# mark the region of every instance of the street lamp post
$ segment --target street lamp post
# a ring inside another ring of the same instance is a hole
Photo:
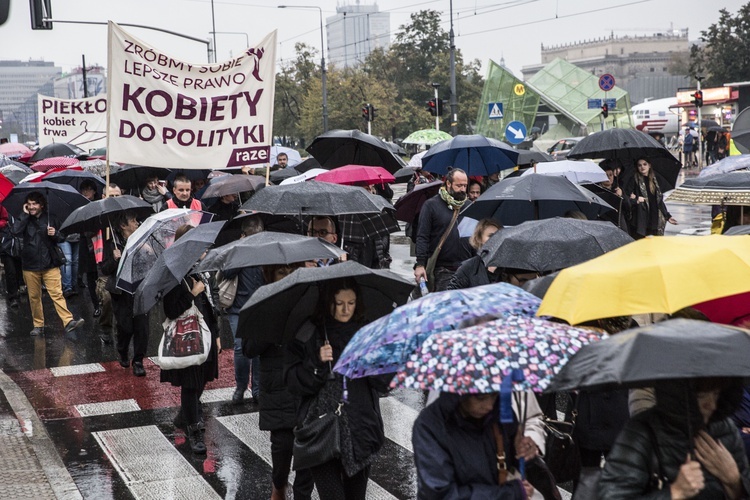
[[[320,21],[321,53],[322,94],[322,109],[323,133],[327,132],[328,128],[327,94],[327,75],[324,52],[324,39],[323,22],[322,9],[317,6],[289,5],[279,5],[278,8],[309,9],[316,9],[319,11]]]
[[[450,0],[450,30],[449,34],[450,52],[450,102],[451,124],[451,135],[456,136],[458,132],[457,126],[458,124],[457,111],[458,107],[456,91],[455,57],[455,41],[453,23],[453,1]]]

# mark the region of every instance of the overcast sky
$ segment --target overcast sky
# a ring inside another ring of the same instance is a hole
[[[617,36],[650,34],[675,29],[689,29],[690,40],[696,40],[702,31],[718,20],[718,9],[724,7],[734,14],[744,2],[738,0],[453,0],[456,44],[466,58],[480,60],[485,71],[489,58],[498,61],[504,56],[507,66],[519,76],[521,67],[541,62],[540,46],[566,43],[609,36],[612,31]],[[294,43],[301,41],[318,48],[320,44],[319,15],[316,10],[277,9],[283,3],[322,7],[324,18],[335,14],[336,6],[353,0],[321,0],[314,2],[307,0],[214,0],[216,32],[238,32],[243,34],[217,34],[218,59],[223,60],[245,48],[246,32],[251,45],[273,29],[278,29],[277,61],[289,60],[294,54]],[[56,24],[52,31],[31,31],[30,26],[29,3],[24,0],[11,0],[10,19],[0,30],[0,59],[42,59],[53,62],[67,71],[81,64],[81,55],[85,53],[87,65],[98,63],[106,67],[107,47],[107,26]],[[148,25],[206,39],[212,29],[211,0],[52,0],[53,19],[83,21],[108,21]],[[203,44],[143,29],[125,28],[141,39],[186,62],[206,62],[206,50]],[[433,9],[443,12],[444,28],[448,29],[449,0],[379,0],[379,10],[391,12],[391,30],[394,34],[402,24],[408,23],[410,14],[423,9]]]

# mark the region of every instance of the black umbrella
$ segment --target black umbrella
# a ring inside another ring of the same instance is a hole
[[[71,234],[86,232],[94,232],[111,226],[112,217],[127,211],[133,211],[138,219],[146,218],[153,213],[152,205],[139,198],[128,195],[114,197],[110,197],[91,202],[75,210],[65,220],[60,229],[63,232]]]
[[[134,315],[144,314],[154,307],[158,301],[162,299],[164,295],[177,286],[190,272],[203,254],[214,242],[225,222],[219,221],[200,225],[190,230],[160,255],[150,271],[139,285],[134,295]]]
[[[241,309],[237,334],[242,337],[253,336],[265,341],[277,344],[287,342],[293,339],[301,325],[316,310],[320,292],[326,281],[343,278],[351,278],[357,281],[365,308],[366,319],[370,321],[389,313],[397,306],[405,304],[414,286],[413,281],[407,280],[390,271],[369,269],[353,261],[348,261],[343,263],[321,268],[301,268],[279,281],[259,288]]]
[[[211,250],[202,263],[199,270],[206,271],[237,269],[266,265],[289,264],[320,259],[337,259],[344,253],[341,249],[319,238],[275,232],[262,232],[232,242]]]
[[[386,143],[374,136],[355,130],[332,130],[315,138],[310,146],[306,149],[320,164],[322,168],[329,169],[352,164],[374,166],[381,166],[393,174],[406,165],[399,157],[394,154]]]
[[[583,158],[618,160],[618,164],[622,169],[622,177],[625,178],[633,175],[635,171],[635,161],[641,158],[648,159],[651,163],[662,191],[667,191],[674,188],[681,169],[680,163],[662,144],[646,133],[637,130],[616,128],[593,133],[579,141],[571,150],[568,155],[568,159],[585,159]]]
[[[16,185],[27,176],[30,174],[26,172],[19,170],[7,168],[7,169],[0,171],[5,177]]]
[[[212,179],[202,196],[203,200],[219,197],[232,194],[238,194],[250,191],[254,191],[265,184],[265,179],[261,176],[238,174],[236,175],[225,175]]]
[[[390,148],[393,153],[400,156],[408,156],[409,154],[399,145],[393,142],[385,141],[384,141],[386,145]]]
[[[395,203],[396,215],[397,220],[413,223],[420,211],[425,201],[430,198],[436,195],[444,182],[438,180],[428,183],[416,185],[413,190],[405,194]]]
[[[493,266],[543,272],[560,270],[589,260],[634,241],[629,235],[609,222],[599,221],[587,221],[560,217],[542,220],[527,221],[519,225],[498,231],[482,248],[483,261],[487,267]]]
[[[87,153],[77,146],[66,143],[54,143],[43,147],[36,151],[29,160],[30,164],[47,158],[58,157],[74,157],[80,159],[87,157]]]
[[[2,204],[12,216],[18,217],[22,214],[27,195],[33,192],[39,192],[45,196],[48,214],[55,217],[59,220],[64,220],[76,209],[89,203],[89,201],[71,186],[44,181],[36,183],[23,183],[16,185],[2,202]]]
[[[306,172],[315,168],[321,168],[320,163],[315,158],[311,156],[304,160],[300,163],[294,166],[294,170],[298,172],[295,176]],[[290,169],[287,167],[285,170]]]
[[[393,174],[395,179],[395,184],[404,183],[408,183],[414,176],[417,171],[416,167],[407,166],[402,168]]]
[[[170,173],[167,175],[166,179],[170,184],[174,182],[175,177],[179,175],[183,175],[188,178],[189,181],[203,180],[207,179],[210,174],[213,171],[209,169],[172,169]]]
[[[65,170],[53,172],[48,175],[44,176],[44,180],[47,181],[60,184],[66,184],[71,186],[80,192],[81,188],[81,184],[87,181],[93,182],[97,192],[102,193],[105,183],[104,179],[97,175],[83,170],[71,170],[67,169]]]
[[[556,277],[558,276],[559,272],[555,272],[526,282],[521,285],[524,290],[541,299],[543,299],[547,291]]]
[[[567,211],[575,210],[583,212],[590,219],[595,219],[601,214],[613,208],[592,193],[577,186],[564,177],[550,176],[539,174],[530,174],[523,176],[503,179],[490,188],[460,214],[475,219],[492,218],[504,225],[518,225],[525,221],[551,218],[565,215]]]
[[[156,177],[160,179],[164,179],[169,175],[171,171],[167,169],[154,167],[128,164],[124,165],[119,165],[111,167],[110,174],[110,182],[116,184],[122,188],[128,190],[138,190],[144,187],[147,178]]]
[[[6,156],[0,155],[0,173],[4,173],[5,169],[15,169],[24,171],[28,173],[33,173],[34,171],[29,167],[19,162],[12,160]]]
[[[550,155],[546,153],[538,151],[528,150],[519,150],[519,156],[517,161],[517,165],[521,166],[525,166],[530,165],[531,161],[542,162],[547,162],[554,161],[554,158]]]
[[[667,380],[721,377],[750,377],[750,337],[746,330],[698,320],[674,319],[619,333],[601,341],[589,344],[576,353],[553,379],[546,392],[570,391],[576,389],[610,389],[626,387],[646,387]]]
[[[236,240],[240,238],[242,225],[247,218],[256,215],[263,221],[265,231],[277,232],[301,235],[303,231],[298,216],[287,216],[259,213],[242,213],[234,218],[225,225],[220,234],[218,240],[228,242]]]
[[[300,175],[302,172],[297,170],[292,167],[288,167],[271,172],[268,179],[272,184],[276,185],[280,184],[283,180]]]

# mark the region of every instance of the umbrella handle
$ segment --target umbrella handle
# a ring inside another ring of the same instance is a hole
[[[333,380],[335,379],[335,375],[333,371],[333,368],[332,363],[329,359],[328,364],[329,368],[329,372],[327,376],[327,380]],[[327,330],[324,323],[323,327],[324,339],[325,337],[324,345],[329,345],[330,347],[330,343],[327,334]]]

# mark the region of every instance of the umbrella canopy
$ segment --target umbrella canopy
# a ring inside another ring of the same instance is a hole
[[[147,275],[136,289],[134,297],[134,315],[144,314],[153,308],[159,300],[183,280],[193,268],[203,254],[214,242],[225,222],[219,221],[200,225],[189,231],[160,255]]]
[[[750,168],[750,154],[743,154],[745,155],[728,156],[702,169],[699,174],[699,177],[704,177],[732,172],[738,170],[742,170]]]
[[[286,179],[298,176],[301,172],[291,167],[286,168],[277,170],[270,173],[269,177],[269,181],[273,184],[278,185]]]
[[[234,218],[226,224],[222,230],[220,237],[221,241],[233,241],[239,239],[241,235],[241,228],[243,223],[246,218],[255,215],[259,216],[263,222],[265,231],[279,232],[299,235],[304,233],[298,217],[276,215],[260,213],[242,213]],[[231,233],[225,237],[224,233]]]
[[[400,183],[408,183],[414,176],[417,170],[413,167],[407,166],[401,169],[394,174],[393,175],[394,179],[393,183],[399,184]]]
[[[16,185],[4,175],[0,173],[0,201],[4,200],[14,187]]]
[[[265,180],[263,177],[251,175],[238,174],[236,175],[225,175],[213,178],[202,195],[202,199],[216,198],[227,195],[234,194],[239,194],[244,192],[255,191],[260,187],[265,185]]]
[[[724,234],[728,236],[737,235],[750,235],[750,225],[738,225],[728,229]]]
[[[49,214],[61,221],[67,217],[76,209],[89,203],[89,200],[84,197],[71,186],[44,181],[36,183],[22,183],[15,186],[1,203],[13,217],[19,217],[23,212],[23,207],[26,201],[27,195],[33,192],[38,192],[44,195],[46,202],[46,208]]]
[[[519,150],[518,165],[520,167],[525,167],[529,165],[533,161],[540,163],[554,161],[554,158],[550,155],[544,152],[531,150]]]
[[[15,142],[7,142],[9,143],[0,144],[0,154],[2,154],[11,157],[18,157],[23,155],[30,152],[31,154],[32,150],[23,144]]]
[[[89,157],[97,157],[102,159],[106,159],[107,153],[107,149],[106,147],[102,147],[96,149],[90,153]]]
[[[600,166],[592,162],[586,161],[558,160],[560,161],[539,162],[532,168],[527,169],[522,175],[540,174],[542,175],[561,176],[565,177],[574,184],[580,184],[606,182],[608,179],[606,174]]]
[[[683,308],[713,299],[750,291],[750,239],[743,236],[710,235],[697,238],[653,237],[641,239],[586,262],[563,270],[551,285],[537,315],[559,317],[572,324],[608,317],[655,313],[671,314]]]
[[[51,172],[44,175],[41,179],[51,182],[61,184],[67,184],[71,186],[75,189],[80,192],[81,188],[81,184],[87,181],[93,182],[98,193],[102,192],[106,181],[99,176],[83,170],[66,170]]]
[[[634,241],[629,235],[609,222],[599,221],[589,221],[567,218],[555,218],[536,221],[528,221],[516,226],[498,231],[482,248],[481,252],[485,266],[519,269],[541,272],[560,270],[589,260]]]
[[[582,348],[563,368],[548,387],[549,392],[567,391],[577,389],[608,389],[652,386],[660,381],[683,379],[718,377],[750,377],[750,365],[746,362],[750,354],[750,336],[745,330],[698,320],[674,319],[623,332]]]
[[[693,308],[703,313],[711,322],[747,327],[750,319],[750,292],[746,292],[695,304]]]
[[[501,141],[479,135],[458,135],[458,136],[435,145],[422,157],[422,169],[440,175],[445,175],[450,168],[460,168],[470,176],[487,176],[509,168],[514,168],[517,164],[519,152]]]
[[[45,172],[53,168],[65,168],[78,165],[79,161],[75,158],[67,157],[49,157],[36,162],[31,165],[31,169],[37,172]]]
[[[298,173],[303,173],[314,168],[321,168],[320,163],[314,157],[310,156],[294,167]]]
[[[104,178],[106,177],[107,163],[106,161],[99,159],[89,159],[87,160],[83,160],[79,162],[83,170],[99,176],[99,177]],[[113,162],[109,162],[110,169],[117,167],[119,164]]]
[[[596,132],[580,140],[570,151],[566,158],[573,159],[604,159],[617,160],[623,169],[623,177],[633,176],[634,170],[634,162],[641,158],[648,159],[651,163],[660,186],[663,192],[674,189],[681,169],[680,163],[663,145],[648,134],[638,130],[614,128]]]
[[[543,299],[549,287],[560,272],[555,272],[528,281],[522,284],[522,288],[526,291],[539,298]]]
[[[30,163],[34,163],[46,159],[56,157],[70,157],[80,159],[87,156],[85,151],[74,145],[66,143],[53,143],[39,149],[30,157]]]
[[[59,229],[63,232],[69,234],[98,231],[113,226],[112,221],[116,216],[127,211],[133,211],[138,219],[146,218],[153,213],[152,205],[137,197],[126,195],[122,195],[93,201],[73,211],[65,220]]]
[[[386,145],[390,148],[393,153],[400,156],[408,156],[408,153],[399,145],[393,142],[388,141],[384,141]]]
[[[416,168],[417,169],[421,169],[422,167],[422,158],[426,155],[428,151],[426,150],[421,152],[420,152],[412,156],[409,161],[407,166]]]
[[[0,169],[0,173],[6,177],[9,180],[16,185],[22,181],[28,174],[27,172],[10,167],[5,167],[7,168]]]
[[[380,166],[392,173],[397,171],[406,164],[390,150],[387,144],[376,137],[356,130],[332,130],[315,138],[307,150],[320,164],[321,168],[330,169],[350,164]]]
[[[405,194],[396,202],[394,206],[396,210],[396,218],[401,221],[413,223],[420,211],[425,201],[437,194],[443,182],[438,180],[429,183],[416,185],[413,190]]]
[[[0,172],[2,169],[11,168],[21,170],[31,174],[32,170],[29,167],[19,162],[12,160],[6,156],[0,156]]]
[[[581,211],[590,219],[595,219],[601,214],[613,208],[596,195],[579,187],[563,177],[530,174],[501,180],[485,192],[467,208],[461,214],[477,220],[484,218],[492,218],[504,225],[517,225],[528,220],[546,219],[565,215],[567,211],[576,210]]]
[[[118,267],[116,285],[120,289],[133,294],[140,283],[149,273],[158,258],[164,250],[172,245],[176,230],[181,226],[188,224],[196,227],[202,223],[210,222],[214,214],[186,209],[168,209],[148,217],[128,239],[123,250]]]
[[[697,177],[688,179],[665,198],[670,202],[675,203],[705,204],[710,205],[750,205],[750,172],[737,171],[724,174],[704,177]]]
[[[327,281],[343,278],[351,278],[356,281],[366,307],[365,313],[368,320],[388,314],[397,306],[405,303],[414,287],[413,281],[401,277],[390,271],[369,269],[353,261],[348,261],[343,263],[321,268],[301,268],[277,282],[260,287],[251,297],[241,310],[237,332],[240,337],[252,336],[276,344],[285,343],[293,339],[301,326],[316,310],[322,285]]]
[[[272,165],[277,164],[277,157],[279,153],[283,153],[287,155],[288,160],[287,167],[293,167],[297,165],[302,162],[300,153],[296,150],[291,148],[280,146],[272,146],[270,150],[270,164]]]
[[[199,270],[206,271],[227,270],[266,265],[289,264],[319,259],[338,259],[344,251],[320,238],[276,232],[261,232],[232,242],[211,250],[201,264]]]
[[[541,300],[506,282],[477,287],[433,293],[397,308],[392,312],[361,328],[348,343],[334,369],[349,378],[353,378],[390,373],[402,368],[408,359],[429,336],[435,333],[456,330],[488,321],[513,315],[533,316]]]
[[[520,392],[530,390],[541,392],[547,388],[553,376],[560,372],[570,358],[584,346],[605,338],[606,334],[594,330],[577,328],[536,318],[520,317],[509,317],[459,330],[437,333],[430,336],[397,374],[391,383],[392,388],[400,387],[463,394],[492,393],[501,392],[503,379],[513,370],[520,370],[523,374],[522,380],[513,379],[512,390]]]
[[[160,179],[165,179],[172,172],[168,169],[128,164],[111,167],[110,176],[110,182],[114,183],[126,190],[134,190],[144,188],[147,179],[154,176]]]
[[[328,172],[328,170],[320,168],[314,168],[295,176],[284,178],[278,185],[286,185],[302,183],[314,179],[319,175],[323,173]]]
[[[332,170],[321,173],[316,176],[316,181],[345,185],[367,185],[391,183],[395,181],[394,175],[381,167],[377,167],[360,165],[346,165]]]
[[[446,140],[452,139],[452,137],[449,133],[434,129],[425,129],[421,130],[418,130],[410,134],[403,140],[403,144],[410,144],[430,146]]]

